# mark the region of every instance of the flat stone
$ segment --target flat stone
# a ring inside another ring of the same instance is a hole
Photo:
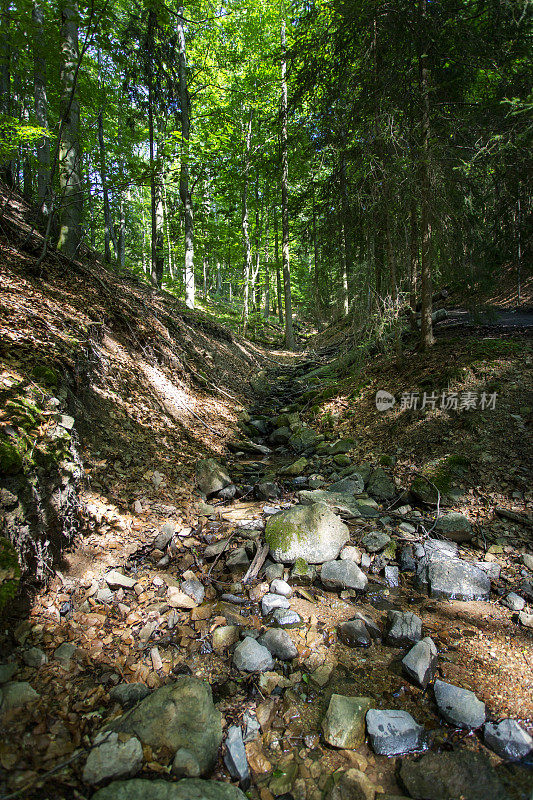
[[[121,683],[111,689],[109,694],[111,699],[119,703],[124,708],[129,708],[135,705],[151,693],[151,691],[145,684],[137,682],[138,683]]]
[[[436,680],[434,686],[435,697],[439,711],[446,721],[459,728],[468,729],[477,729],[485,722],[486,717],[485,704],[477,698],[475,694],[469,690],[458,687],[440,680]]]
[[[322,723],[323,734],[326,742],[332,746],[344,749],[355,749],[363,743],[365,734],[365,715],[375,702],[369,697],[349,697],[337,694],[333,694],[330,701],[326,715]]]
[[[292,660],[298,655],[298,651],[291,638],[285,630],[281,629],[271,628],[266,631],[257,641],[265,647],[277,658],[281,660]]]
[[[217,492],[232,484],[232,482],[226,470],[213,458],[209,458],[198,461],[196,467],[196,483],[202,493],[208,496]]]
[[[97,743],[99,738],[103,740],[101,744],[90,751],[83,772],[83,781],[88,784],[95,785],[109,779],[134,776],[141,768],[143,763],[143,750],[140,742],[134,735],[126,741],[120,741],[117,732],[108,732],[96,738]]]
[[[112,570],[105,575],[105,579],[110,588],[120,588],[129,589],[133,587],[137,581],[133,578],[131,578],[123,574],[116,570]]]
[[[36,647],[33,647],[23,652],[23,659],[26,664],[31,667],[38,668],[48,662],[47,655],[40,649]]]
[[[435,525],[435,530],[450,540],[457,542],[467,542],[472,540],[474,533],[469,519],[464,515],[458,512],[451,512],[439,517]]]
[[[336,772],[334,776],[335,783],[329,790],[326,795],[326,800],[373,800],[376,796],[375,786],[364,773],[354,767],[338,775]]]
[[[331,678],[335,668],[334,664],[330,662],[326,662],[311,673],[310,677],[312,682],[321,687],[325,686],[329,682]]]
[[[317,445],[324,439],[323,435],[319,434],[311,428],[303,426],[291,435],[288,442],[289,446],[297,453],[304,453],[315,452]]]
[[[278,770],[270,781],[268,787],[270,793],[276,797],[290,795],[292,787],[298,774],[298,764],[293,761],[288,763],[284,764],[283,769]]]
[[[241,730],[240,726],[234,725],[229,727],[225,743],[226,747],[226,751],[224,757],[224,762],[233,780],[238,780],[243,789],[247,789],[250,784],[250,775],[248,763]]]
[[[293,628],[298,627],[302,624],[302,620],[298,613],[291,609],[278,608],[272,613],[271,624],[280,628]]]
[[[368,582],[367,576],[362,571],[353,561],[348,560],[338,561],[328,561],[322,565],[320,576],[322,582],[326,587],[331,588],[352,589],[362,591],[366,589]]]
[[[181,587],[181,591],[189,596],[199,605],[202,603],[205,596],[205,591],[204,587],[201,582],[195,579],[190,579],[182,582]]]
[[[340,439],[328,446],[327,451],[328,456],[334,456],[340,454],[345,454],[351,451],[356,445],[356,441],[351,438],[344,438]]]
[[[361,516],[357,501],[353,493],[347,492],[333,492],[329,490],[315,489],[317,490],[302,490],[297,493],[298,500],[304,505],[309,505],[315,503],[324,503],[333,511],[348,519],[356,518]]]
[[[331,493],[350,494],[352,495],[356,494],[360,494],[364,492],[364,482],[363,477],[355,473],[347,477],[343,478],[331,484],[327,487],[327,491]]]
[[[269,592],[262,597],[261,604],[262,615],[266,616],[277,608],[287,609],[291,607],[286,597],[277,594],[273,594]]]
[[[483,571],[489,577],[491,581],[498,581],[500,577],[501,571],[501,566],[496,562],[480,561],[473,562],[475,567]]]
[[[210,685],[206,682],[194,677],[185,676],[154,691],[121,717],[111,722],[107,728],[120,733],[129,733],[137,737],[144,746],[150,746],[154,751],[164,748],[174,755],[174,760],[183,765],[183,772],[194,773],[193,777],[207,773],[214,766],[222,739],[221,713],[214,707]]]
[[[484,727],[484,743],[501,757],[513,761],[522,759],[530,753],[533,749],[533,739],[514,719],[505,719],[498,723],[486,723]]]
[[[309,564],[320,563],[334,559],[349,539],[348,527],[322,502],[310,505],[299,505],[270,517],[266,524],[265,539],[271,550],[272,557],[278,562],[293,563],[302,558]]]
[[[291,586],[285,581],[279,578],[277,578],[272,581],[270,588],[270,592],[274,594],[280,595],[286,598],[291,598],[293,594],[293,590]]]
[[[214,558],[222,553],[225,549],[228,543],[229,539],[222,539],[206,546],[203,551],[203,554],[206,559]]]
[[[400,766],[400,778],[410,797],[428,800],[490,800],[510,800],[487,756],[465,748],[453,752],[429,753],[419,758],[403,759]]]
[[[220,652],[230,647],[239,641],[240,635],[240,628],[236,625],[226,625],[217,627],[213,632],[212,637],[212,644],[213,648],[216,652]]]
[[[407,647],[419,641],[422,636],[422,622],[420,618],[411,612],[403,612],[392,610],[388,612],[387,620],[389,625],[386,636],[386,641],[390,646],[397,647]]]
[[[21,682],[10,682],[3,684],[1,692],[1,701],[0,711],[3,713],[14,708],[20,707],[40,698],[39,693],[35,691],[29,683],[23,681]]]
[[[246,637],[243,641],[238,644],[233,655],[233,662],[238,670],[248,672],[262,672],[272,670],[274,666],[274,661],[269,650],[250,637]]]
[[[352,620],[341,623],[337,629],[337,636],[342,643],[350,647],[368,647],[371,643],[371,637],[365,625],[362,620]]]
[[[418,685],[425,689],[428,684],[434,678],[438,662],[438,655],[436,645],[430,637],[426,637],[415,644],[402,660],[402,665],[405,673]]]
[[[381,531],[371,531],[362,538],[362,544],[368,552],[373,553],[381,551],[390,543],[391,539],[387,534]]]
[[[261,728],[260,724],[255,713],[248,710],[243,714],[243,726],[244,724],[243,741],[245,744],[256,739],[260,736]]]
[[[366,719],[367,730],[373,750],[379,755],[394,756],[401,755],[421,749],[424,745],[424,728],[418,724],[409,713],[399,710],[376,710],[372,709],[367,712]]]
[[[18,669],[18,665],[14,662],[8,663],[0,664],[0,685],[9,682],[16,673]]]
[[[396,588],[399,587],[400,580],[399,575],[399,567],[394,565],[386,565],[384,570],[385,580],[388,586],[392,588]]]
[[[307,467],[309,462],[306,458],[302,457],[294,462],[280,469],[279,472],[281,475],[294,476],[299,476],[304,472]]]
[[[133,779],[124,781],[116,781],[96,792],[91,800],[247,800],[245,794],[239,789],[231,784],[212,780],[186,779],[175,782],[159,779]]]
[[[448,561],[440,560],[432,562],[428,567],[428,580],[430,597],[454,599],[466,601],[473,600],[490,600],[490,579],[485,572],[471,564],[462,560]]]
[[[341,551],[339,555],[339,560],[347,560],[352,561],[358,565],[361,563],[361,559],[362,555],[360,550],[356,547],[349,545],[344,547]]]
[[[167,599],[168,605],[175,608],[192,609],[198,605],[196,601],[189,595],[175,587],[169,587],[167,593]]]
[[[54,652],[54,658],[60,662],[61,666],[65,669],[70,669],[71,661],[78,648],[77,645],[71,642],[65,642],[58,646]]]
[[[162,525],[159,532],[153,540],[153,548],[164,551],[177,531],[177,525],[172,522],[167,522]]]
[[[510,592],[504,599],[501,603],[514,611],[522,611],[525,607],[526,603],[524,599],[514,592]]]

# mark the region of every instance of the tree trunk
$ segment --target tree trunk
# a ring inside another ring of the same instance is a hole
[[[10,10],[11,0],[1,0],[0,9],[0,112],[8,117],[12,117],[11,69],[11,42],[10,38],[11,16]],[[0,164],[0,179],[10,187],[14,187],[14,161],[8,155],[7,159]]]
[[[253,110],[250,110],[249,117],[244,130],[245,140],[244,166],[242,200],[242,225],[244,252],[243,297],[243,335],[246,335],[249,315],[249,300],[250,280],[252,265],[252,258],[249,232],[248,209],[248,189],[250,158],[251,138]]]
[[[181,111],[181,126],[182,140],[180,174],[180,196],[184,209],[185,245],[185,263],[184,270],[186,307],[193,309],[195,305],[194,247],[194,223],[192,198],[189,186],[189,159],[190,137],[190,98],[187,86],[187,71],[186,48],[184,28],[184,6],[179,6],[178,11],[178,39],[179,61],[179,91]]]
[[[430,187],[429,162],[430,113],[429,100],[429,78],[427,62],[427,52],[428,44],[426,31],[427,17],[427,0],[419,0],[419,22],[420,34],[419,65],[419,85],[422,110],[422,156],[420,162],[421,177],[420,182],[421,218],[421,340],[422,349],[425,350],[434,343],[434,339],[432,327],[432,303],[431,256]]]
[[[285,22],[283,20],[281,34],[282,57],[281,72],[282,87],[281,106],[281,148],[282,170],[281,180],[282,196],[282,250],[285,311],[285,345],[287,349],[294,350],[294,337],[292,315],[291,280],[290,269],[289,242],[289,219],[288,196],[288,114],[286,68],[286,37]]]
[[[275,257],[276,279],[277,296],[278,318],[281,325],[284,323],[284,317],[282,297],[282,287],[280,266],[279,253],[279,235],[277,213],[277,209],[275,206],[274,211],[275,244]]]
[[[33,31],[34,99],[36,121],[41,128],[48,130],[47,109],[47,86],[46,63],[44,52],[44,17],[42,8],[38,0],[34,0],[32,9]],[[37,181],[38,201],[43,213],[47,215],[49,211],[48,197],[50,189],[50,141],[48,136],[43,136],[37,143]]]
[[[269,221],[268,198],[267,199],[266,215],[265,224],[264,267],[264,309],[263,316],[265,320],[268,320],[270,312],[270,278],[269,255]]]
[[[113,243],[114,252],[116,258],[118,255],[118,246],[112,222],[107,181],[103,117],[103,113],[100,109],[98,116],[98,134],[99,150],[100,174],[102,186],[104,217],[104,259],[106,263],[111,263],[112,259],[110,244]]]
[[[322,312],[321,291],[319,269],[318,244],[317,237],[316,212],[315,197],[315,185],[313,180],[312,185],[312,227],[313,249],[313,276],[315,295],[315,310],[317,321],[320,321]]]
[[[126,237],[126,223],[125,202],[123,194],[121,192],[119,203],[119,217],[118,240],[118,262],[121,268],[125,267]],[[129,189],[126,198],[129,202]]]
[[[81,242],[81,226],[83,199],[81,176],[80,111],[78,95],[75,85],[79,53],[78,44],[78,8],[75,0],[63,0],[61,7],[61,47],[62,55],[60,80],[61,84],[61,116],[64,122],[59,150],[59,178],[61,194],[60,221],[60,230],[57,248],[71,259],[77,252]]]

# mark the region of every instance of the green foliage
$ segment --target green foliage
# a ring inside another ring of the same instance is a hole
[[[16,552],[14,548],[8,540],[0,536],[0,612],[9,601],[13,599],[18,588],[20,576],[20,569]]]
[[[33,125],[23,123],[16,119],[5,114],[0,114],[0,163],[5,161],[11,157],[20,147],[25,149],[30,148],[39,140],[45,136],[49,136],[48,132],[41,128]]]

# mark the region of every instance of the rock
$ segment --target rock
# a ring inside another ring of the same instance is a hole
[[[213,632],[212,637],[212,644],[213,648],[216,652],[220,652],[230,647],[234,644],[239,641],[240,635],[240,628],[236,625],[225,625],[217,627]]]
[[[514,611],[522,611],[525,607],[526,604],[524,599],[514,592],[510,592],[504,599],[501,603]]]
[[[309,565],[305,560],[300,558],[301,559],[297,559],[291,571],[290,576],[291,580],[299,585],[308,586],[312,584],[316,577],[317,570],[313,565]]]
[[[216,507],[201,500],[199,500],[197,504],[198,510],[198,514],[201,516],[210,516],[216,513]]]
[[[400,552],[399,561],[400,571],[403,572],[412,571],[413,573],[416,569],[417,563],[414,558],[413,549],[411,545],[405,545]]]
[[[280,493],[278,486],[272,482],[263,482],[258,484],[254,487],[254,491],[255,497],[259,500],[264,500],[275,499],[279,497]]]
[[[95,597],[96,601],[103,604],[108,605],[112,603],[114,599],[114,594],[112,590],[107,586],[103,586],[97,590]]]
[[[340,774],[335,773],[334,777],[335,783],[329,790],[326,795],[326,800],[374,800],[376,793],[374,786],[364,773],[357,769],[352,768]]]
[[[397,647],[407,647],[419,641],[422,636],[422,622],[420,618],[411,612],[402,612],[394,610],[388,612],[387,620],[389,625],[386,636],[386,641],[390,646]]]
[[[360,550],[356,547],[349,545],[343,548],[340,553],[339,558],[341,560],[348,560],[353,562],[359,565],[361,562],[361,554]]]
[[[26,664],[31,667],[37,668],[47,663],[48,659],[45,653],[40,649],[36,647],[33,647],[23,652],[23,659]]]
[[[474,533],[469,519],[464,515],[458,512],[450,512],[438,518],[435,526],[435,530],[450,540],[457,542],[467,542],[473,539]]]
[[[430,637],[426,637],[415,644],[402,660],[402,665],[405,673],[418,685],[425,689],[429,682],[431,682],[434,678],[438,661],[438,655],[436,645]]]
[[[381,630],[376,622],[372,618],[365,614],[361,612],[356,612],[352,620],[360,620],[365,626],[372,639],[381,640],[382,636]]]
[[[279,471],[280,475],[295,476],[301,475],[308,466],[308,462],[306,458],[302,457],[296,461],[280,469]]]
[[[348,697],[337,694],[333,694],[330,701],[326,715],[322,723],[323,734],[326,742],[332,746],[344,749],[355,749],[363,743],[365,732],[365,715],[373,705],[373,699],[366,697]]]
[[[338,626],[337,633],[339,640],[344,644],[350,647],[366,647],[370,646],[371,638],[369,633],[364,623],[360,620],[356,619],[356,620],[347,621]]]
[[[494,562],[484,561],[475,561],[473,563],[475,567],[483,571],[489,577],[491,581],[495,581],[499,580],[501,572],[501,567],[498,563]]]
[[[385,532],[377,531],[371,531],[362,538],[362,543],[368,552],[373,553],[383,550],[389,543],[391,539]]]
[[[226,752],[224,756],[224,762],[231,776],[234,780],[238,780],[243,789],[247,789],[250,784],[250,775],[247,758],[240,726],[234,725],[229,727],[225,743],[226,747]]]
[[[154,549],[164,551],[177,531],[176,523],[168,522],[162,525],[159,532],[154,539],[152,545]]]
[[[71,661],[78,648],[73,642],[63,642],[54,652],[54,658],[60,662],[61,666],[65,669],[70,669]]]
[[[266,521],[265,538],[275,562],[293,563],[300,558],[309,563],[321,563],[334,559],[349,539],[348,527],[325,505],[321,503],[309,505],[298,505],[274,515]]]
[[[392,500],[395,496],[397,491],[393,481],[382,468],[377,468],[372,473],[368,481],[367,490],[368,494],[380,501],[385,501]]]
[[[302,619],[296,612],[291,609],[278,608],[274,610],[271,619],[271,624],[277,627],[284,628],[290,628],[299,627],[302,623]]]
[[[135,705],[149,695],[151,691],[144,683],[122,683],[112,688],[110,692],[110,698],[118,703],[124,708],[129,708]]]
[[[277,577],[272,583],[270,587],[270,592],[274,594],[280,595],[286,598],[291,598],[293,594],[292,587],[285,581]]]
[[[321,687],[325,686],[329,682],[336,666],[331,662],[327,662],[320,666],[311,673],[310,677],[312,682]]]
[[[9,682],[16,673],[18,669],[18,665],[14,662],[8,663],[0,664],[0,685]]]
[[[198,461],[196,467],[196,483],[201,492],[209,496],[219,491],[232,484],[231,479],[225,469],[213,458],[209,458]]]
[[[309,505],[315,503],[324,503],[333,511],[337,512],[347,518],[358,518],[361,514],[357,501],[352,493],[346,493],[334,492],[317,489],[315,490],[302,490],[297,493],[298,500],[304,505]]]
[[[357,496],[357,509],[359,513],[362,517],[369,518],[376,518],[380,516],[379,507],[375,500],[367,496]]]
[[[453,752],[429,753],[419,758],[402,760],[400,768],[400,779],[411,797],[427,800],[490,800],[509,800],[487,756],[465,748]]]
[[[293,660],[298,654],[297,649],[288,633],[284,630],[271,628],[266,631],[258,640],[259,644],[265,647],[277,658],[281,660]]]
[[[284,597],[280,595],[268,593],[262,597],[261,604],[262,614],[266,616],[277,608],[281,608],[286,609],[290,608],[289,601]]]
[[[264,572],[266,580],[270,583],[276,579],[282,579],[284,572],[284,567],[282,564],[278,564],[270,563],[265,567]]]
[[[2,701],[0,708],[0,712],[3,713],[12,709],[17,708],[40,698],[39,693],[35,691],[29,683],[24,682],[10,682],[3,684],[0,697]]]
[[[399,587],[400,580],[399,575],[399,567],[392,565],[386,565],[384,572],[385,576],[385,580],[388,586],[392,588],[396,588]]]
[[[271,433],[269,437],[269,442],[275,446],[284,445],[288,443],[292,433],[291,429],[287,426],[280,426]]]
[[[112,570],[105,575],[105,580],[110,588],[120,589],[118,588],[128,589],[133,588],[137,580],[124,575],[116,570]]]
[[[344,560],[342,561],[328,561],[322,565],[320,575],[322,583],[329,588],[356,589],[354,590],[364,591],[368,583],[367,577],[357,565],[352,561]]]
[[[230,484],[216,492],[216,497],[224,501],[229,501],[233,499],[237,494],[237,488],[234,484]]]
[[[429,564],[427,568],[427,579],[430,597],[454,599],[466,601],[471,600],[490,600],[490,579],[485,572],[470,563],[457,559],[452,561],[438,560]]]
[[[258,738],[260,734],[261,728],[260,724],[255,713],[248,710],[243,714],[243,726],[244,724],[243,741],[245,744]]]
[[[298,773],[298,764],[294,761],[285,764],[276,771],[276,773],[269,784],[269,792],[276,797],[290,795],[291,790]]]
[[[501,757],[513,761],[522,759],[530,753],[533,749],[533,739],[514,719],[505,719],[498,723],[486,723],[484,727],[484,743]]]
[[[417,724],[409,713],[399,710],[372,710],[367,711],[366,720],[367,730],[373,750],[379,755],[393,756],[401,755],[421,749],[424,745],[424,727]]]
[[[347,467],[351,465],[351,459],[347,455],[343,454],[338,454],[333,457],[333,460],[337,466],[342,467]]]
[[[143,750],[141,744],[137,738],[133,736],[126,741],[120,741],[117,733],[110,732],[98,735],[96,741],[103,740],[100,745],[91,750],[87,759],[83,772],[83,781],[88,784],[93,785],[100,783],[105,780],[133,776],[141,769],[143,761]]]
[[[195,579],[190,579],[182,582],[181,587],[181,591],[192,598],[199,606],[202,603],[205,596],[205,591],[204,587],[201,582]]]
[[[222,539],[207,545],[204,549],[203,554],[206,559],[214,558],[224,552],[229,540],[227,539]]]
[[[176,608],[193,609],[198,605],[192,597],[179,589],[175,587],[169,587],[167,593],[167,601],[169,606]]]
[[[327,491],[331,493],[350,494],[360,494],[364,492],[364,482],[363,477],[355,473],[348,477],[343,478],[331,484],[327,487]]]
[[[317,446],[323,439],[323,435],[319,434],[311,428],[303,426],[291,435],[288,442],[289,446],[297,453],[310,453],[315,451]]]
[[[233,655],[233,662],[236,668],[241,671],[250,672],[262,672],[272,670],[274,666],[274,661],[269,650],[250,637],[246,637],[243,641],[238,644]]]
[[[356,445],[356,440],[349,438],[340,439],[328,446],[327,451],[327,455],[334,456],[340,454],[345,454],[351,451]]]
[[[518,619],[521,625],[525,626],[523,627],[533,628],[533,614],[528,614],[523,611],[518,613]]]
[[[187,763],[187,772],[197,772],[193,777],[204,774],[214,765],[222,739],[221,713],[213,706],[211,688],[207,682],[187,676],[156,690],[141,701],[130,711],[110,723],[109,729],[121,733],[129,733],[136,736],[142,744],[156,750],[164,747]]]
[[[125,781],[116,781],[94,793],[92,800],[246,800],[246,795],[238,788],[230,784],[210,780],[184,779],[173,783],[160,779],[151,780],[143,779],[134,779]]]
[[[435,697],[439,711],[446,721],[457,727],[467,729],[475,729],[484,724],[486,716],[485,704],[477,698],[473,692],[453,685],[440,680],[436,680],[434,686]]]
[[[526,568],[533,571],[533,554],[529,554],[525,553],[523,554],[522,555],[522,562]]]
[[[277,427],[284,426],[289,428],[292,426],[298,425],[300,422],[299,414],[296,412],[286,412],[279,415],[275,418],[274,423]]]

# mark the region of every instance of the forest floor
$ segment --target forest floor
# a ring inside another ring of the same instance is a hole
[[[97,787],[84,776],[85,762],[100,728],[122,713],[113,690],[125,683],[141,683],[150,693],[186,674],[208,680],[225,726],[259,727],[245,747],[251,774],[250,797],[260,800],[291,796],[298,800],[332,798],[332,774],[354,767],[367,778],[365,798],[391,798],[409,790],[400,777],[401,764],[413,759],[378,756],[366,741],[354,748],[330,746],[324,739],[322,721],[332,695],[368,696],[378,708],[407,710],[430,734],[431,752],[455,755],[465,750],[481,753],[491,789],[480,796],[475,775],[467,779],[466,800],[494,797],[528,800],[533,783],[530,763],[514,766],[483,745],[481,731],[463,731],[442,722],[431,689],[423,690],[407,680],[400,666],[405,649],[375,641],[368,647],[349,647],[337,637],[337,626],[361,611],[384,632],[389,609],[415,612],[438,647],[440,679],[471,690],[485,703],[490,720],[511,717],[533,732],[533,637],[530,614],[520,617],[502,602],[511,590],[524,597],[526,613],[532,604],[531,570],[523,557],[533,553],[531,503],[532,352],[528,331],[442,337],[428,355],[379,356],[352,361],[350,339],[321,337],[305,354],[266,351],[227,332],[207,317],[186,311],[181,303],[87,261],[70,264],[52,253],[37,272],[33,267],[40,244],[21,205],[6,223],[8,234],[2,241],[2,386],[59,398],[62,410],[74,417],[83,469],[82,526],[47,586],[30,595],[31,606],[12,605],[2,627],[2,682],[27,682],[36,693],[25,705],[2,709],[4,735],[0,744],[0,798],[90,798]],[[263,572],[245,584],[242,579],[262,546],[265,524],[273,511],[294,506],[300,488],[329,484],[361,465],[383,470],[394,486],[394,497],[378,503],[379,516],[346,519],[351,543],[364,556],[369,582],[366,593],[328,589],[319,579],[307,586],[284,569],[293,591],[288,603],[301,621],[287,631],[298,654],[261,674],[238,671],[232,654],[243,631],[256,636],[272,623],[261,612],[261,600],[270,588]],[[387,533],[399,549],[425,540],[438,511],[433,504],[414,500],[407,490],[421,472],[449,496],[444,511],[461,511],[472,522],[473,538],[459,544],[461,557],[500,570],[487,601],[436,600],[415,584],[412,572],[402,572],[398,588],[387,584],[378,555],[366,552],[362,540],[372,529]],[[283,472],[300,454],[268,441],[274,417],[287,408],[329,443],[352,438],[344,459],[308,452],[297,476]],[[239,492],[231,499],[201,498],[194,477],[197,460],[213,455],[224,464]],[[171,778],[172,752],[144,743],[140,778]],[[469,396],[470,407],[460,410],[439,408],[443,391]],[[230,779],[222,747],[210,778],[227,783]],[[205,595],[197,602],[180,589],[186,580],[200,581]],[[388,391],[397,401],[387,412],[376,409],[376,391]],[[254,485],[275,482],[280,496],[259,500]],[[267,429],[243,437],[244,410]],[[38,422],[41,437],[55,422],[46,408]],[[495,407],[480,408],[482,393],[495,396]],[[418,396],[417,408],[402,407],[402,397]],[[272,453],[254,452],[253,439]],[[13,422],[3,408],[3,429]]]

